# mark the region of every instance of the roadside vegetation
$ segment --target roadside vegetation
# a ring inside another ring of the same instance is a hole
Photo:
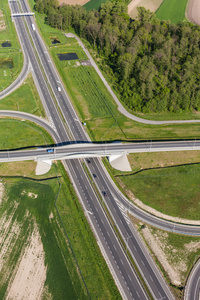
[[[199,132],[200,124],[188,124],[152,125],[150,126],[132,121],[120,114],[114,101],[97,74],[93,67],[89,66],[82,66],[81,61],[86,59],[85,54],[74,38],[67,38],[67,43],[63,45],[51,46],[50,51],[61,76],[65,84],[68,93],[82,121],[86,124],[86,128],[91,137],[92,140],[97,141],[128,140],[143,140],[189,138],[200,138]],[[77,53],[79,59],[71,61],[60,61],[58,57],[58,53]],[[198,118],[198,114],[190,114],[190,117]],[[46,38],[49,40],[50,33],[46,33]],[[171,119],[175,114],[171,114]],[[181,118],[179,114],[177,118]],[[159,115],[158,119],[162,119]],[[189,117],[185,114],[183,115]]]
[[[16,90],[6,97],[0,100],[0,109],[3,110],[16,110],[33,114],[44,117],[45,115],[44,109],[40,100],[36,87],[35,87],[33,79],[31,75],[29,74],[28,76],[20,87]]]
[[[126,193],[132,196],[132,200],[139,199],[144,204],[160,212],[170,216],[193,220],[199,220],[199,214],[198,212],[200,208],[199,197],[199,186],[200,164],[199,162],[195,164],[184,164],[179,166],[161,167],[146,169],[124,175],[115,175],[115,177],[123,188]]]
[[[124,2],[115,1],[103,3],[98,11],[87,12],[84,7],[64,5],[59,7],[55,1],[49,10],[48,0],[45,5],[40,0],[36,0],[35,8],[38,12],[47,14],[46,23],[53,27],[68,30],[71,26],[79,36],[88,40],[91,45],[98,53],[102,60],[102,69],[107,65],[106,71],[108,76],[113,78],[113,87],[120,95],[123,102],[133,111],[145,113],[165,113],[172,112],[177,113],[186,112],[199,111],[200,107],[200,100],[198,82],[198,61],[200,56],[200,52],[198,43],[199,37],[199,27],[188,22],[183,22],[176,25],[168,21],[159,21],[154,14],[143,8],[138,8],[138,20],[131,20],[127,13],[127,6]]]
[[[5,27],[1,28],[0,31],[0,91],[4,89],[8,86],[16,79],[20,72],[23,66],[23,57],[22,53],[20,49],[20,45],[18,40],[15,28],[13,22],[11,21],[9,5],[8,6],[8,1],[4,0],[0,1],[0,10],[2,13],[5,23]],[[4,42],[8,42],[12,45],[9,47],[2,47],[2,43],[6,43]]]
[[[0,149],[2,150],[15,149],[17,148],[32,147],[43,145],[53,144],[54,143],[52,139],[46,132],[43,128],[39,127],[33,123],[28,121],[23,121],[23,122],[19,120],[6,118],[1,118],[0,121],[0,128],[1,126],[0,135]]]
[[[184,295],[186,280],[191,270],[196,262],[200,256],[200,241],[199,237],[193,237],[182,235],[176,234],[171,232],[167,232],[142,223],[135,219],[130,217],[132,221],[136,226],[138,230],[145,242],[151,253],[153,258],[158,265],[165,278],[169,284],[177,300],[178,299],[183,299]]]
[[[181,0],[183,1],[175,0],[164,0],[156,12],[156,15],[158,19],[163,20],[169,20],[174,23],[177,23],[185,20],[185,13],[188,0]]]

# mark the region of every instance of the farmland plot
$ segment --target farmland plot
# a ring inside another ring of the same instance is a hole
[[[26,179],[5,179],[1,183],[1,187],[5,186],[5,192],[1,203],[0,222],[1,227],[0,236],[0,299],[66,299],[66,294],[69,299],[84,299],[88,298],[82,282],[77,272],[65,239],[62,234],[59,227],[54,206],[54,202],[58,188],[58,184],[56,179],[49,180],[43,183]]]

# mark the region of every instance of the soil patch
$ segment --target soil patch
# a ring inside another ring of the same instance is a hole
[[[1,204],[4,194],[4,186],[2,182],[0,182],[0,202]]]
[[[128,13],[131,18],[136,18],[138,14],[137,9],[139,7],[146,7],[144,8],[151,10],[149,11],[155,12],[159,7],[164,0],[132,0],[132,1],[128,6]]]
[[[4,16],[1,10],[0,11],[0,31],[6,29],[6,24],[4,20]]]
[[[6,299],[31,299],[29,300],[36,299],[41,299],[46,278],[46,268],[44,263],[45,261],[45,257],[43,247],[40,236],[35,224],[35,228],[30,239],[29,244],[25,250],[25,251],[21,258],[19,265],[17,265],[13,273],[15,278],[11,278],[10,282],[8,286],[7,295]]]
[[[186,16],[190,22],[191,22],[195,24],[200,25],[200,1],[198,0],[190,0],[188,3],[187,9],[186,12]]]
[[[184,259],[186,259],[187,255],[186,253],[186,249],[183,249],[185,256],[185,258],[178,254],[176,249],[172,249],[171,245],[167,245],[166,241],[168,237],[168,233],[162,234],[164,233],[160,231],[157,231],[157,234],[152,234],[152,230],[146,226],[146,227],[142,229],[142,233],[149,246],[152,250],[156,256],[162,266],[169,277],[173,285],[179,286],[183,284],[184,280],[183,274],[187,269],[187,265]]]

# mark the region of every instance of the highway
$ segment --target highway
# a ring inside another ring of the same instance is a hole
[[[38,61],[22,18],[18,17],[14,19],[17,28],[28,54],[36,81],[36,85],[39,90],[48,118],[52,120],[60,140],[60,144],[72,141],[89,141],[88,137],[85,133],[83,127],[78,118],[68,98],[63,86],[46,49],[37,31],[33,31],[31,25],[34,22],[32,17],[25,17],[27,24],[30,33],[43,69],[44,73],[41,71],[41,67]],[[116,238],[96,195],[85,173],[79,160],[63,161],[69,173],[81,202],[86,211],[90,211],[88,217],[96,236],[101,243],[104,255],[113,275],[124,298],[131,299],[147,299],[146,295],[143,290],[119,242]],[[166,299],[173,299],[171,292],[140,239],[137,233],[132,226],[129,226],[115,200],[116,196],[120,202],[124,200],[123,197],[114,186],[100,160],[96,159],[91,159],[91,163],[87,165],[92,175],[97,173],[97,178],[95,182],[99,191],[106,191],[107,195],[105,203],[117,226],[127,246],[144,278],[146,283],[155,299],[165,298]],[[12,12],[19,12],[18,2],[10,2]],[[30,10],[25,7],[24,1],[20,1],[24,12]],[[61,117],[58,112],[54,97],[63,115]],[[61,92],[57,91],[58,83],[61,88]]]
[[[101,250],[106,260],[117,285],[124,299],[148,299],[120,243],[116,237],[103,209],[82,167],[82,164],[77,160],[67,161],[63,162],[66,169],[67,169],[76,191],[85,211],[88,212],[87,217],[91,225],[99,244]],[[38,89],[44,105],[48,117],[53,123],[59,137],[59,143],[68,142],[71,140],[69,129],[66,125],[66,118],[64,118],[65,123],[59,114],[53,98],[53,96],[46,82],[45,76],[42,72],[31,43],[23,19],[17,16],[14,21],[20,35],[23,39],[23,43],[27,50],[36,82],[36,86]],[[18,3],[16,2],[10,2],[12,12],[19,12]],[[56,85],[54,91],[57,92],[57,82],[59,78],[56,73],[55,83]],[[76,123],[80,123],[80,121],[76,121]],[[66,111],[65,114],[69,115]]]
[[[199,258],[192,270],[187,281],[186,287],[185,290],[184,300],[191,300],[189,299],[199,300],[200,298],[200,275],[199,277],[200,271],[200,261]]]

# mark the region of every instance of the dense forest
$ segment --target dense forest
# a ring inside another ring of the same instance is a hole
[[[51,26],[64,30],[72,26],[76,33],[81,37],[87,39],[103,59],[104,63],[109,66],[109,76],[112,77],[115,87],[120,94],[121,98],[128,107],[134,111],[146,113],[153,112],[177,112],[195,110],[200,110],[200,26],[195,25],[185,21],[176,25],[168,21],[161,21],[157,19],[153,13],[142,8],[138,9],[138,16],[137,20],[132,20],[127,14],[127,0],[116,0],[102,4],[99,10],[86,12],[85,8],[77,5],[75,6],[65,5],[59,6],[57,0],[36,0],[35,8],[38,12],[46,14],[46,22]]]

